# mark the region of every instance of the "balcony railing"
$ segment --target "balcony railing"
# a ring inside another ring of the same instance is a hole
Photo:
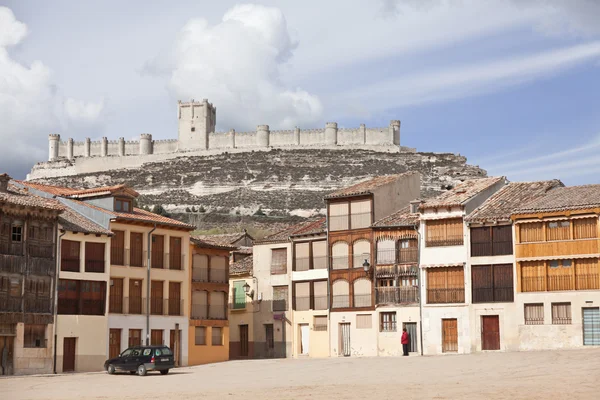
[[[105,303],[103,299],[80,299],[58,298],[58,305],[57,314],[62,315],[104,315]]]
[[[575,276],[575,280],[576,290],[581,290],[600,289],[600,280],[598,274],[580,274]]]
[[[296,257],[295,260],[295,271],[305,271],[309,270],[310,266],[310,257]]]
[[[80,259],[78,258],[61,257],[61,261],[60,266],[61,271],[72,272],[79,272],[80,270]]]
[[[56,272],[55,269],[56,269],[55,260],[46,258],[29,258],[29,266],[27,270],[30,274],[36,275],[47,276],[54,276]]]
[[[208,319],[223,320],[227,319],[226,307],[228,306],[224,305],[210,305],[209,308]]]
[[[322,296],[314,296],[314,310],[327,310],[328,308],[328,298],[327,294]]]
[[[153,315],[163,315],[164,311],[165,299],[161,297],[156,297],[152,298],[151,296],[150,303],[150,314]],[[168,306],[168,302],[166,305]]]
[[[585,275],[576,275],[574,278],[569,275],[560,275],[541,277],[522,277],[521,282],[521,288],[522,292],[560,291],[579,290],[600,289],[600,282],[598,274],[587,274]]]
[[[200,320],[227,320],[227,305],[211,305],[209,306],[205,304],[193,304],[191,310],[191,319]]]
[[[47,258],[53,258],[53,243],[28,243],[28,249],[30,257]]]
[[[427,303],[430,304],[458,303],[464,303],[465,299],[465,292],[464,288],[452,288],[450,289],[427,289]]]
[[[327,257],[325,256],[313,256],[313,269],[326,269],[327,267]]]
[[[286,311],[288,310],[287,301],[288,300],[273,300],[272,303],[272,311]]]
[[[296,296],[295,301],[295,311],[304,311],[312,309],[315,310],[326,310],[328,305],[328,298],[325,294],[324,296]]]
[[[332,297],[332,308],[348,308],[350,305],[350,296],[348,295],[335,295],[333,296]]]
[[[512,286],[508,287],[484,288],[472,288],[472,302],[475,303],[502,302],[514,302],[514,290]]]
[[[109,300],[109,313],[122,314],[124,313],[124,303],[122,295],[121,297],[110,295]]]
[[[140,297],[130,297],[124,299],[124,314],[135,314],[133,315],[142,314],[146,314],[146,298]]]
[[[388,265],[384,266],[376,266],[376,276],[379,278],[392,278],[397,276],[402,277],[410,277],[417,278],[419,274],[419,270],[417,266],[399,265]]]
[[[34,313],[52,313],[52,303],[50,297],[45,298],[33,297],[25,297],[25,312]]]
[[[301,296],[296,296],[295,301],[295,309],[298,311],[303,311],[310,310],[310,307],[311,299],[309,296],[305,296],[299,297]]]
[[[371,213],[369,212],[366,212],[362,213],[351,213],[350,219],[351,229],[355,229],[366,228],[370,226],[371,224]]]
[[[22,297],[13,297],[5,295],[1,295],[0,298],[0,312],[22,312]]]
[[[419,287],[376,287],[376,304],[413,304],[419,302]]]
[[[366,259],[370,264],[371,260],[370,258],[371,258],[370,254],[366,253],[364,254],[354,254],[353,257],[353,268],[363,268],[363,265]]]
[[[209,281],[215,283],[226,283],[228,282],[227,277],[227,272],[225,269],[221,269],[211,268],[209,272]]]
[[[85,272],[96,273],[104,273],[105,271],[105,261],[103,260],[98,260],[86,259],[85,262]]]
[[[395,264],[396,262],[396,250],[394,249],[387,249],[383,250],[381,249],[377,251],[376,256],[376,262],[378,265],[382,265]]]
[[[183,300],[179,299],[166,299],[164,308],[166,312],[166,315],[173,316],[183,316],[184,305]]]
[[[281,274],[285,274],[287,271],[287,263],[272,263],[270,269],[272,275]]]
[[[416,247],[411,247],[407,248],[401,248],[399,251],[399,263],[416,263],[418,260],[418,248]]]
[[[334,270],[339,270],[348,269],[350,268],[349,263],[349,258],[346,254],[342,256],[331,256],[331,269]]]
[[[435,247],[450,246],[454,246],[463,245],[464,241],[464,239],[461,235],[461,237],[449,238],[434,238],[426,240],[426,247]]]
[[[111,298],[109,304],[109,310],[111,313],[122,314],[130,314],[137,315],[146,313],[146,298],[142,298],[138,297],[134,298],[123,297],[122,300],[118,298],[114,299]],[[184,299],[176,299],[150,298],[150,315],[179,316],[183,316],[184,308]],[[203,306],[204,312],[202,315],[206,316],[206,305],[202,306],[196,306],[192,306],[192,314],[199,314]]]
[[[363,307],[371,307],[372,305],[372,298],[371,294],[367,294],[357,295],[355,293],[354,298],[354,302],[353,306],[356,308]]]
[[[191,308],[191,319],[200,320],[208,319],[208,306],[205,304],[193,304]]]
[[[22,242],[10,242],[6,240],[2,240],[1,242],[0,240],[0,254],[12,255],[17,256],[21,256],[25,255],[23,253],[24,247]]]
[[[192,281],[195,282],[207,282],[209,277],[208,274],[208,268],[202,267],[193,267],[192,270]]]
[[[111,247],[111,255],[110,259],[111,265],[125,266],[126,264],[126,249],[121,247]]]
[[[0,272],[12,273],[19,274],[23,274],[25,270],[26,262],[25,257],[19,256],[0,254]]]
[[[169,253],[165,254],[165,256],[167,264],[166,268],[173,270],[184,270],[185,262],[185,256],[184,254],[176,253]]]
[[[344,215],[336,215],[334,216],[330,215],[329,218],[329,225],[330,231],[333,231],[348,230],[349,226],[349,222],[348,215],[346,214]]]

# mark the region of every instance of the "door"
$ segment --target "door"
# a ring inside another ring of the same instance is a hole
[[[169,252],[170,250],[169,261],[170,261],[169,266],[170,269],[181,270],[182,268],[182,260],[181,241],[181,237],[170,237],[170,247]]]
[[[180,359],[179,354],[180,356],[181,331],[181,330],[170,330],[170,348],[173,353],[174,357],[175,366],[179,366]]]
[[[583,316],[583,345],[600,345],[600,308],[582,308]]]
[[[152,235],[152,239],[151,262],[151,268],[164,268],[164,236],[160,235]]]
[[[151,315],[163,315],[163,293],[164,281],[151,281]]]
[[[0,364],[1,368],[0,371],[2,375],[10,375],[14,374],[14,336],[0,336]]]
[[[482,350],[500,350],[500,341],[499,320],[499,316],[495,315],[493,316],[482,316]]]
[[[347,357],[351,355],[350,331],[350,323],[341,323],[339,327],[340,327],[340,336],[339,355]]]
[[[442,319],[442,352],[457,352],[458,350],[457,319]]]
[[[169,282],[169,315],[177,316],[181,315],[181,299],[180,301],[181,293],[181,282]]]
[[[129,282],[129,314],[142,314],[142,280],[130,279]]]
[[[239,325],[240,341],[240,357],[248,357],[249,353],[249,344],[248,329],[248,325]]]
[[[76,337],[65,337],[63,343],[63,372],[75,372],[75,361],[76,341]]]
[[[300,339],[301,349],[301,354],[304,355],[308,355],[309,353],[309,339],[310,335],[309,326],[308,324],[301,324],[300,327],[300,333],[301,341]]]
[[[409,352],[418,352],[417,339],[417,325],[414,321],[410,323],[403,323],[403,328],[406,328],[407,332],[409,335]]]
[[[109,306],[109,313],[117,313],[119,314],[123,312],[123,278],[111,278],[110,283]]]
[[[273,324],[266,324],[265,327],[265,333],[266,341],[265,345],[266,349],[266,357],[270,358],[274,357],[275,353],[274,348],[274,331]]]
[[[129,266],[143,267],[143,234],[136,232],[131,232],[130,237],[130,241]]]
[[[109,358],[111,359],[119,356],[120,352],[121,344],[121,329],[110,329],[109,334]]]

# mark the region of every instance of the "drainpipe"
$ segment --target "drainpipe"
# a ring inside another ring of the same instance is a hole
[[[53,361],[53,373],[56,374],[57,372],[57,316],[58,288],[58,283],[60,267],[61,252],[61,248],[60,244],[61,242],[61,238],[67,233],[63,231],[59,237],[57,234],[57,249],[56,270],[54,286],[54,323],[54,338]],[[57,231],[58,234],[58,228]]]
[[[156,224],[154,224],[154,228],[148,233],[147,256],[147,299],[146,303],[147,307],[146,314],[146,346],[150,345],[150,282],[151,260],[151,244],[152,234],[156,229]]]
[[[419,304],[420,320],[419,324],[420,342],[420,355],[423,356],[423,330],[422,325],[423,321],[422,314],[423,316],[422,307],[423,300],[421,294],[421,287],[422,283],[421,274],[420,264],[421,242],[421,236],[417,227],[413,228],[417,234],[418,240],[417,265],[419,273]]]
[[[326,207],[326,252],[327,274],[327,292],[328,312],[327,316],[328,320],[328,330],[327,328],[328,336],[328,341],[329,357],[332,357],[331,350],[331,291],[330,284],[331,286],[330,277],[330,262],[329,235],[329,214],[328,212],[330,208]]]

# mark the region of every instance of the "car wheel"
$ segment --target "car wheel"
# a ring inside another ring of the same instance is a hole
[[[107,368],[108,375],[109,374],[114,374],[116,371],[115,367],[113,366],[115,365],[109,364]]]
[[[137,374],[140,376],[145,376],[147,372],[146,368],[144,364],[140,364],[137,369]]]
[[[159,372],[163,375],[167,375],[169,373],[169,369],[165,369],[167,370],[162,370]]]

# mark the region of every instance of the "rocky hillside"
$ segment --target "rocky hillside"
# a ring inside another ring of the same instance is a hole
[[[153,205],[160,204],[175,217],[193,222],[203,229],[219,227],[236,229],[242,225],[250,225],[261,228],[276,225],[284,226],[303,218],[322,213],[324,207],[323,196],[329,192],[375,175],[399,173],[407,171],[420,171],[422,181],[422,197],[431,197],[466,179],[486,176],[486,171],[466,163],[466,157],[448,153],[391,153],[366,150],[321,150],[317,149],[291,150],[274,149],[268,152],[228,153],[202,157],[183,157],[159,163],[148,163],[139,169],[126,169],[41,180],[37,182],[83,187],[127,183],[140,192],[139,205]]]

